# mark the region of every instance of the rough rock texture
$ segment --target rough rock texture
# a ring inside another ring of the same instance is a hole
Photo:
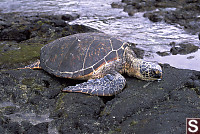
[[[185,133],[185,119],[188,117],[199,117],[200,108],[199,88],[200,90],[200,76],[199,72],[187,70],[182,70],[173,68],[167,65],[163,65],[163,78],[161,81],[149,82],[139,80],[135,78],[126,77],[127,81],[127,85],[123,92],[113,97],[101,97],[93,96],[77,93],[62,93],[61,89],[68,85],[75,85],[78,81],[58,78],[49,74],[42,70],[31,70],[27,69],[23,70],[8,70],[1,71],[0,94],[0,107],[1,125],[2,132],[17,133],[27,133],[31,132],[44,133],[52,132],[67,133],[133,133]]]
[[[146,1],[142,0],[122,0],[122,2],[126,4],[124,7],[124,11],[128,13],[130,15],[134,15],[134,13],[138,12],[149,11],[143,15],[151,20],[151,21],[156,22],[164,21],[171,24],[178,24],[184,27],[185,29],[186,30],[194,34],[199,32],[200,30],[200,5],[198,0],[150,0]],[[155,10],[158,9],[160,10]]]
[[[34,15],[20,14],[11,13],[9,14],[1,14],[0,21],[0,69],[5,68],[13,68],[13,66],[18,67],[23,65],[28,64],[32,61],[38,59],[40,54],[40,48],[49,42],[61,37],[77,33],[86,32],[93,32],[97,30],[81,25],[70,25],[65,21],[70,21],[74,19],[79,16],[77,14],[67,15],[42,15],[38,15],[32,14]]]
[[[182,43],[177,44],[174,42],[172,42],[168,45],[171,46],[171,49],[167,51],[162,51],[164,52],[159,51],[155,52],[160,56],[167,56],[171,54],[174,55],[180,54],[181,55],[185,55],[198,51],[199,47],[189,43],[184,42]]]
[[[59,37],[80,32],[96,31],[88,27],[69,25],[58,19],[54,19],[55,16],[33,16],[31,17],[19,17],[18,20],[26,18],[26,23],[11,23],[3,28],[0,32],[23,25],[30,33],[28,39],[11,38],[9,33],[7,38],[2,38],[0,56],[5,58],[1,58],[0,85],[0,133],[7,134],[31,134],[40,133],[44,134],[51,133],[93,133],[97,134],[102,133],[147,133],[151,134],[160,133],[185,133],[185,119],[188,117],[199,117],[200,109],[200,73],[195,71],[178,69],[173,68],[168,65],[162,65],[163,71],[163,78],[161,81],[147,82],[126,76],[127,84],[125,89],[118,95],[110,97],[104,97],[92,96],[79,93],[66,93],[60,92],[64,87],[82,82],[68,79],[58,78],[49,74],[43,70],[33,70],[27,69],[17,70],[16,67],[22,67],[30,61],[39,58],[40,48],[46,43]],[[11,21],[15,21],[11,19],[5,20],[6,14],[3,19],[7,22]],[[48,30],[49,28],[54,31]],[[25,58],[20,58],[24,56]]]
[[[119,131],[123,133],[185,133],[185,118],[190,117],[199,117],[198,111],[200,113],[199,104],[199,97],[194,90],[185,87],[185,82],[187,82],[189,77],[193,75],[192,71],[175,69],[165,65],[163,66],[164,74],[162,81],[158,82],[154,82],[150,83],[134,79],[128,78],[127,87],[124,91],[112,100],[107,103],[103,111],[103,116],[100,118],[107,124],[104,126],[112,126],[112,131]]]

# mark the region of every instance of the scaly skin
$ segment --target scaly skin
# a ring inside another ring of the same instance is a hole
[[[108,36],[102,33],[96,33],[86,34],[74,35],[68,38],[69,37],[64,37],[44,46],[41,50],[41,60],[39,60],[35,63],[31,65],[24,67],[31,69],[41,69],[41,66],[46,71],[58,77],[62,77],[66,78],[88,80],[87,82],[82,83],[75,86],[70,86],[63,89],[63,91],[70,92],[79,92],[88,94],[92,95],[105,96],[110,96],[115,95],[122,91],[125,86],[126,82],[125,78],[120,74],[126,73],[130,76],[136,77],[143,80],[149,80],[147,81],[157,80],[162,78],[162,69],[158,64],[150,62],[145,61],[141,59],[136,58],[134,51],[130,47],[130,45],[119,40]],[[60,60],[58,56],[62,56],[66,54],[72,54],[71,60],[68,59],[69,56],[64,57]],[[74,40],[80,43],[73,44],[78,47],[72,46]],[[99,60],[92,60],[93,56]],[[99,50],[107,50],[105,54],[104,52]],[[104,41],[104,38],[106,38],[108,42]],[[67,41],[72,41],[71,43],[67,43]],[[68,50],[68,44],[71,47]],[[86,51],[86,54],[81,52]],[[82,39],[83,42],[79,42],[82,41],[78,39]],[[59,67],[63,69],[64,70],[60,70]],[[85,43],[89,41],[89,44]],[[73,68],[75,70],[69,70]],[[91,48],[93,44],[93,48],[89,49]],[[85,67],[88,65],[87,69]],[[83,49],[79,49],[82,47]],[[70,66],[67,65],[70,64]]]
[[[115,95],[122,91],[125,86],[126,82],[125,78],[119,73],[126,73],[130,76],[133,76],[143,80],[151,81],[154,80],[161,79],[162,75],[162,71],[160,66],[157,64],[151,62],[147,62],[143,60],[135,58],[134,52],[128,47],[126,47],[124,52],[124,56],[122,59],[118,59],[115,61],[108,63],[103,66],[90,77],[93,79],[91,79],[86,82],[79,84],[75,86],[70,86],[63,89],[63,91],[74,92],[79,92],[92,95],[105,96],[110,96]]]
[[[150,81],[160,79],[162,78],[162,70],[160,66],[160,65],[157,64],[152,62],[148,62],[141,59],[135,58],[136,57],[134,53],[130,48],[131,47],[126,47],[125,50],[124,59],[126,60],[124,70],[125,74],[126,73],[130,76],[136,77],[140,79]]]
[[[163,78],[162,77],[162,70],[160,66],[160,65],[157,64],[152,62],[148,62],[141,59],[136,58],[136,56],[134,52],[132,51],[130,47],[126,47],[124,51],[124,54],[122,59],[117,59],[117,60],[106,64],[100,68],[96,72],[95,71],[91,77],[91,79],[101,78],[110,73],[113,71],[119,72],[121,74],[126,73],[130,76],[132,77],[136,77],[139,79],[150,81],[151,81]]]
[[[130,47],[125,47],[127,48],[123,48],[124,50],[123,58],[107,63],[101,67],[90,76],[88,76],[89,81],[79,84],[75,86],[69,86],[63,89],[63,91],[70,92],[76,92],[100,96],[110,96],[115,95],[122,91],[124,88],[126,84],[126,82],[125,78],[120,74],[125,73],[126,73],[130,76],[136,77],[143,80],[154,80],[161,79],[162,75],[162,71],[160,66],[157,64],[151,62],[147,62],[141,59],[136,58],[136,54],[132,51]],[[25,67],[25,68],[34,69],[41,69],[40,65],[40,61],[38,59],[38,61],[32,64]]]
[[[92,95],[103,96],[112,96],[117,94],[122,91],[122,90],[125,86],[126,82],[125,78],[119,73],[117,72],[112,73],[114,74],[108,74],[106,75],[102,78],[95,79],[91,79],[86,82],[79,84],[78,84],[75,86],[69,86],[63,89],[63,91],[72,92],[76,92],[88,94]]]

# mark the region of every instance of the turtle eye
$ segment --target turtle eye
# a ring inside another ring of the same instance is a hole
[[[157,70],[154,71],[155,74],[159,74],[160,72]]]
[[[162,70],[160,66],[156,64],[152,63],[148,63],[150,64],[143,64],[141,67],[140,72],[142,75],[142,79],[145,80],[154,80],[161,79],[162,77]]]
[[[161,78],[162,76],[162,74],[159,70],[155,69],[157,70],[153,70],[153,77],[156,78]]]

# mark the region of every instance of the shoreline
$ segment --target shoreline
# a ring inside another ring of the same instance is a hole
[[[70,25],[66,23],[62,16],[45,15],[39,16],[20,17],[12,18],[11,15],[8,22],[2,18],[0,26],[2,38],[1,45],[1,62],[0,95],[0,129],[2,133],[49,133],[53,132],[60,133],[185,133],[185,119],[188,117],[198,118],[200,111],[200,97],[200,72],[191,70],[174,68],[166,64],[162,64],[163,72],[163,79],[160,81],[148,82],[132,78],[126,76],[127,84],[125,89],[118,95],[111,97],[99,97],[76,93],[62,93],[61,91],[64,87],[81,82],[78,81],[60,78],[53,76],[42,70],[31,70],[27,69],[21,70],[14,69],[29,64],[39,58],[40,48],[47,43],[60,37],[82,32],[92,32],[97,30],[81,25]]]

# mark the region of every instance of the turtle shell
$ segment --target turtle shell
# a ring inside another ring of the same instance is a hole
[[[110,62],[122,57],[124,49],[123,48],[123,42],[113,37],[111,37],[103,33],[78,33],[80,34],[76,34],[64,37],[56,40],[44,46],[41,50],[40,63],[42,68],[46,71],[50,73],[59,77],[79,79],[83,79],[87,76],[92,76],[93,72],[97,70],[107,62]]]

